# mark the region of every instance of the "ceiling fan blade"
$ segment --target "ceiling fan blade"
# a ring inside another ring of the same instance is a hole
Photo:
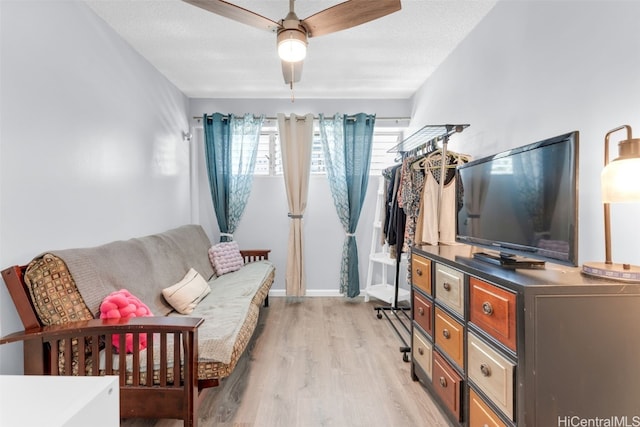
[[[299,82],[301,80],[301,76],[303,64],[303,61],[291,62],[281,61],[282,66],[282,70],[285,83],[288,84]]]
[[[279,27],[278,23],[268,18],[228,2],[220,0],[182,0],[185,2],[221,16],[261,29],[272,32],[276,32]]]
[[[309,37],[315,37],[354,27],[362,24],[382,17],[402,9],[400,0],[349,0],[321,11],[301,21],[307,30]]]

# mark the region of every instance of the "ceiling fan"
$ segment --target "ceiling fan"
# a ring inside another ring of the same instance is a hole
[[[230,19],[277,34],[278,53],[282,63],[282,70],[285,82],[292,87],[294,82],[300,81],[302,69],[302,62],[306,55],[307,39],[347,29],[385,16],[401,9],[401,0],[348,0],[314,14],[302,20],[297,17],[294,10],[294,0],[289,0],[289,12],[284,19],[277,22],[234,4],[221,0],[183,0],[185,2]]]

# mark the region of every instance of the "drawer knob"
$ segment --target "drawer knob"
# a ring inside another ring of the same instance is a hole
[[[440,382],[441,387],[446,388],[447,386],[447,382],[445,378],[444,377],[440,377],[439,380],[439,384]]]
[[[444,290],[449,291],[451,290],[451,286],[448,282],[444,282],[443,285]]]
[[[420,355],[424,355],[424,349],[420,347],[418,347],[418,352]]]
[[[424,311],[423,307],[418,307],[418,312],[420,316],[423,316],[424,315]]]
[[[444,338],[449,339],[450,339],[451,335],[449,330],[445,328],[446,329],[443,329],[442,333],[444,337]]]
[[[416,275],[418,276],[422,276],[423,273],[421,269],[420,268],[416,268]]]
[[[491,315],[493,314],[493,310],[492,306],[490,302],[484,302],[482,305],[482,309],[483,313],[487,315]]]
[[[480,365],[480,370],[483,376],[488,377],[491,375],[491,370],[489,366],[488,365],[483,363],[483,364]]]

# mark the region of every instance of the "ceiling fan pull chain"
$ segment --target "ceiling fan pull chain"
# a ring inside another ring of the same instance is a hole
[[[293,103],[295,102],[294,89],[293,90],[294,84],[294,77],[293,79],[294,73],[294,63],[290,63],[291,69],[291,78],[290,82],[291,98],[291,102]],[[292,2],[295,0],[289,0]]]

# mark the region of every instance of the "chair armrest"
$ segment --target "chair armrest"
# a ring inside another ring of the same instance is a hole
[[[190,378],[186,383],[193,384],[197,381],[198,339],[198,328],[205,319],[193,317],[169,317],[159,316],[124,319],[93,319],[31,329],[9,335],[0,339],[0,344],[20,341],[24,341],[25,374],[54,375],[99,375],[101,371],[99,363],[88,363],[93,355],[98,355],[103,347],[105,351],[105,362],[104,371],[106,375],[119,374],[121,387],[126,384],[128,372],[130,372],[133,387],[141,386],[142,360],[146,361],[146,366],[154,366],[153,342],[159,343],[160,371],[160,385],[166,385],[171,371],[174,378],[181,378],[181,367],[184,367],[184,378]],[[127,362],[127,353],[123,351],[117,354],[110,343],[115,335],[119,336],[120,349],[125,348],[125,339],[131,337],[133,349],[131,366]],[[143,339],[147,340],[147,352],[145,360],[139,345]],[[145,386],[150,387],[154,386],[154,375],[147,375]],[[118,360],[119,366],[128,366],[118,372],[115,367],[114,358]]]
[[[239,250],[243,258],[245,263],[261,260],[268,260],[268,255],[271,251],[267,249],[252,249],[250,250]]]
[[[27,341],[33,339],[39,339],[42,335],[42,327],[33,329],[15,332],[0,338],[0,345],[10,343],[21,341]]]
[[[140,317],[124,319],[95,319],[72,322],[62,325],[56,325],[41,327],[13,333],[4,337],[0,338],[0,344],[37,339],[45,341],[52,339],[73,336],[77,337],[109,334],[144,333],[150,333],[195,332],[200,325],[204,322],[204,318],[190,317],[173,317],[156,316],[152,317]]]

